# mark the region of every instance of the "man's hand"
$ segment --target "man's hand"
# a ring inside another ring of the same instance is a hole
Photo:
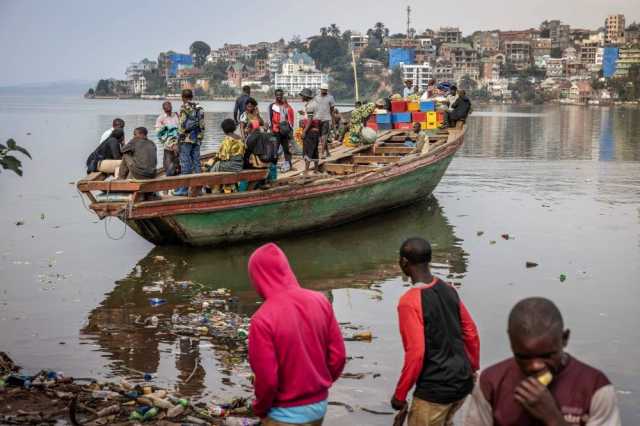
[[[546,426],[566,426],[564,419],[553,397],[547,388],[543,385],[535,378],[530,377],[522,381],[515,391],[514,398],[519,402],[530,415],[542,421]]]
[[[401,410],[405,407],[407,403],[406,400],[402,401],[395,398],[395,395],[391,400],[391,405],[394,410]]]

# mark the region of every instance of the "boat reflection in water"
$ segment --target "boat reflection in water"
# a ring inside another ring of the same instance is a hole
[[[219,396],[227,392],[238,395],[241,385],[247,390],[248,381],[238,379],[238,368],[246,370],[246,363],[233,351],[212,341],[184,338],[170,333],[162,324],[175,311],[188,312],[191,294],[198,289],[230,288],[239,301],[230,308],[249,315],[257,308],[258,296],[251,288],[247,274],[247,260],[259,243],[234,247],[223,249],[200,249],[180,247],[156,247],[138,263],[128,276],[119,281],[103,302],[90,313],[87,324],[80,332],[84,343],[98,345],[105,358],[109,359],[107,376],[137,377],[135,371],[152,373],[169,386],[176,385],[176,390],[186,395],[203,394],[204,390],[213,391]],[[325,292],[331,300],[331,290],[342,288],[367,288],[386,279],[399,277],[401,271],[397,265],[399,245],[408,237],[421,236],[431,240],[433,247],[433,268],[438,275],[447,277],[455,283],[465,275],[468,257],[435,198],[402,209],[334,229],[277,241],[289,258],[292,266],[303,286]],[[142,287],[165,283],[180,283],[185,281],[193,283],[168,285],[163,293],[148,293]],[[145,327],[144,320],[156,315],[162,325],[158,328]],[[168,303],[155,307],[149,306],[150,297],[160,297]]]

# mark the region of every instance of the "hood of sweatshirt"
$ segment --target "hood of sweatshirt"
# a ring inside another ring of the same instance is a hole
[[[290,266],[287,258],[283,251],[274,243],[269,243],[260,247],[251,255],[248,265],[248,270],[250,279],[257,293],[265,300],[281,292],[300,287],[298,282]]]

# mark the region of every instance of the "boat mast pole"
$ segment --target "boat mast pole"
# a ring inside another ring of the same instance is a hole
[[[359,91],[357,73],[355,54],[353,47],[352,47],[351,51],[352,55],[352,63],[354,76],[355,90],[355,95],[356,101],[359,101]]]

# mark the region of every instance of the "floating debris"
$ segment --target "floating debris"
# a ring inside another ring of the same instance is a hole
[[[492,240],[488,243],[491,245],[495,245],[496,243],[496,241],[494,240]]]
[[[512,237],[508,234],[502,234],[501,237],[502,238],[506,240],[509,240],[511,238],[512,240]]]
[[[563,273],[561,274],[560,274],[559,278],[560,282],[562,282],[566,281],[567,277],[567,275]]]
[[[533,268],[538,266],[538,263],[530,261],[527,261],[525,264],[526,268]]]
[[[15,222],[15,225],[18,226],[23,226],[25,224],[24,220],[19,220]]]
[[[484,231],[477,231],[477,236],[482,236],[484,233]]]

